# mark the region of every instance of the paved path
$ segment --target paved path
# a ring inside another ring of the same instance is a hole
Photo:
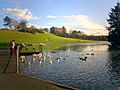
[[[4,51],[4,49],[0,49],[0,73],[3,73],[4,70],[6,70],[6,73],[15,73],[16,71],[16,60],[15,56],[10,56],[9,51],[9,49],[5,49]]]
[[[15,56],[12,56],[8,66],[6,69],[6,73],[3,74],[3,70],[4,71],[6,66],[8,63],[10,57],[9,56],[9,49],[7,50],[2,49],[1,51],[0,49],[0,90],[75,90],[70,88],[69,88],[62,85],[60,85],[50,82],[36,79],[22,75],[18,74],[16,74],[16,61]]]

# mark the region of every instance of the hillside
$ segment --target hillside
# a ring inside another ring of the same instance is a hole
[[[4,47],[8,46],[8,44],[11,40],[15,40],[17,42],[21,41],[21,43],[29,44],[36,43],[40,43],[38,42],[43,43],[45,43],[46,45],[50,44],[48,45],[52,44],[65,43],[82,42],[91,42],[93,41],[85,40],[76,39],[66,38],[61,37],[45,32],[44,34],[42,33],[38,33],[34,34],[22,32],[10,30],[0,30],[0,47]]]

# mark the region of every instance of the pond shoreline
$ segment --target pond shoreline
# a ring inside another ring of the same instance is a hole
[[[43,80],[38,79],[28,76],[20,74],[18,74],[14,71],[16,71],[15,65],[16,65],[15,61],[15,57],[13,56],[11,61],[10,62],[10,63],[6,72],[7,73],[3,73],[3,71],[8,61],[9,55],[9,49],[3,49],[1,50],[0,51],[0,89],[3,90],[9,90],[7,89],[16,90],[54,90],[52,89],[57,90],[55,89],[60,90],[68,90],[68,89],[72,90],[76,90],[76,89],[65,86],[66,85],[57,84],[51,81]]]

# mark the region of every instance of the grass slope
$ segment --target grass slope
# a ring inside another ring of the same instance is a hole
[[[10,30],[0,30],[0,47],[6,47],[11,40],[15,40],[17,43],[20,39],[21,43],[30,44],[35,43],[39,43],[39,42],[41,43],[45,43],[47,45],[51,45],[61,43],[66,43],[81,42],[93,42],[89,40],[83,40],[77,39],[67,38],[61,37],[48,33],[47,32],[43,34],[41,33],[42,34],[38,33],[34,34],[22,32]]]

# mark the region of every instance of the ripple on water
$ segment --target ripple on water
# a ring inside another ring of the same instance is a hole
[[[21,64],[21,73],[36,77],[36,78],[41,79],[47,80],[51,80],[57,83],[60,83],[68,86],[77,88],[83,90],[119,90],[120,88],[120,62],[119,57],[116,59],[114,59],[114,56],[120,53],[117,51],[108,51],[108,46],[104,45],[93,45],[80,45],[78,46],[72,47],[68,46],[65,50],[57,50],[53,52],[49,51],[51,52],[47,51],[51,56],[52,63],[48,63],[48,58],[46,55],[46,60],[40,64],[37,59],[35,62],[32,62],[31,60],[32,56],[28,56],[28,57],[25,63]],[[79,57],[86,57],[84,56],[87,56],[86,62],[79,59]],[[91,53],[91,52],[92,48],[94,52],[94,55],[86,55],[86,52],[87,53]],[[59,57],[60,54],[62,58],[59,59],[59,61],[55,59]],[[28,65],[28,62],[31,62],[31,66]]]

